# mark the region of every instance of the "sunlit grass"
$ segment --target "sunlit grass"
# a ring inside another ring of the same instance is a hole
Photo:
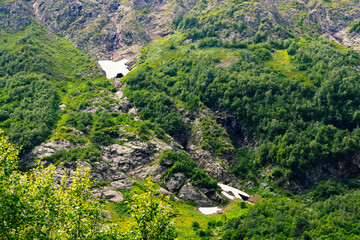
[[[275,70],[278,71],[286,77],[300,79],[308,83],[308,79],[305,71],[301,71],[296,68],[286,50],[277,50],[272,56],[272,60],[265,63],[265,66],[271,67]]]
[[[221,206],[224,210],[222,213],[208,216],[204,215],[197,211],[195,206],[190,203],[182,201],[178,202],[174,200],[170,200],[170,204],[175,213],[176,217],[175,216],[176,227],[179,234],[179,240],[192,239],[200,239],[196,231],[203,230],[207,230],[208,222],[211,221],[221,222],[225,223],[227,219],[230,219],[242,216],[247,214],[247,208],[241,208],[240,203],[242,201],[231,202],[225,206]],[[112,221],[118,224],[119,228],[119,231],[124,232],[129,230],[133,224],[135,224],[134,220],[129,213],[122,213],[117,210],[117,204],[121,203],[110,203],[106,205],[106,209],[112,213]],[[135,194],[140,194],[147,190],[143,188],[142,181],[138,181],[131,189],[122,191],[125,197],[125,200]],[[199,230],[195,230],[192,226],[192,222],[198,222],[200,226]],[[160,186],[157,182],[155,187],[159,188]],[[213,239],[217,239],[215,236]],[[216,228],[214,231],[216,232]]]

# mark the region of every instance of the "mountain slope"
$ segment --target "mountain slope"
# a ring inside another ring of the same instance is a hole
[[[290,0],[274,1],[210,1],[206,2],[200,1],[111,1],[96,1],[92,2],[72,1],[44,0],[40,1],[30,1],[33,7],[36,18],[52,31],[60,34],[73,42],[75,46],[81,47],[97,58],[111,58],[118,59],[125,58],[134,59],[142,45],[170,33],[173,26],[192,35],[198,35],[194,39],[215,36],[230,40],[234,37],[242,41],[248,40],[263,41],[269,38],[274,39],[285,38],[289,36],[304,36],[319,34],[345,45],[356,47],[359,43],[359,34],[355,31],[348,33],[356,24],[360,16],[359,3],[345,0],[324,1],[320,0],[310,1],[294,1]]]
[[[29,20],[16,31],[11,27],[2,29],[1,76],[2,87],[1,118],[1,126],[14,142],[22,146],[23,163],[24,168],[32,166],[40,158],[47,164],[56,164],[59,177],[65,173],[71,176],[78,163],[92,170],[92,177],[96,181],[94,193],[104,197],[108,197],[116,201],[121,201],[121,194],[114,189],[123,190],[130,188],[137,182],[151,176],[157,181],[165,179],[170,182],[173,175],[184,171],[178,168],[183,160],[192,165],[192,173],[183,177],[183,184],[188,181],[192,189],[201,193],[199,202],[210,205],[217,201],[224,201],[216,192],[216,180],[210,178],[207,172],[200,170],[192,159],[182,152],[183,147],[170,136],[155,122],[139,120],[137,109],[122,93],[123,84],[116,80],[109,80],[101,76],[100,70],[87,54],[77,49],[64,39],[51,33],[26,13],[20,12],[19,17],[27,16]],[[233,175],[225,174],[228,164],[214,163],[209,170],[216,178],[228,183]],[[165,149],[175,154],[174,160],[163,164],[158,164]],[[17,3],[3,6],[17,10]],[[206,164],[214,160],[210,157]]]
[[[286,1],[190,2],[124,2],[112,1],[100,2],[62,1],[8,1],[2,3],[1,19],[2,23],[3,60],[12,59],[8,64],[3,64],[3,90],[7,99],[2,106],[2,125],[13,141],[24,146],[24,153],[44,141],[48,141],[31,152],[47,158],[51,162],[65,162],[82,152],[83,160],[90,156],[110,162],[116,157],[113,168],[127,172],[157,160],[163,150],[167,148],[184,151],[212,177],[224,182],[242,182],[247,187],[265,180],[297,193],[330,177],[352,177],[358,173],[358,75],[359,55],[355,52],[319,38],[319,34],[335,37],[340,43],[357,46],[357,34],[358,3],[346,1]],[[123,79],[126,86],[125,95],[135,104],[136,108],[122,95],[123,82],[92,78],[100,75],[99,71],[90,58],[42,28],[35,19],[45,24],[47,28],[68,38],[76,45],[86,50],[94,57],[113,57],[117,59],[124,56],[140,60],[138,68]],[[134,132],[136,137],[124,137],[132,143],[124,149],[140,148],[142,161],[124,161],[124,156],[134,158],[137,152],[124,154],[122,133]],[[30,85],[13,87],[19,76],[24,75]],[[172,34],[142,47],[140,56],[136,55],[140,47],[148,42],[168,33]],[[163,146],[153,152],[152,139]],[[25,129],[19,125],[24,119],[28,122]],[[156,154],[149,162],[148,155]],[[177,15],[171,12],[177,8]],[[25,91],[23,96],[17,93]],[[70,142],[52,142],[60,140]],[[36,56],[33,61],[29,56]],[[51,157],[58,150],[62,151]]]
[[[324,39],[275,41],[265,44],[241,44],[224,42],[211,38],[201,40],[196,44],[184,44],[180,34],[162,43],[166,50],[161,54],[156,45],[150,46],[148,60],[135,71],[126,76],[127,95],[140,109],[140,117],[159,122],[175,138],[178,133],[165,127],[170,125],[163,122],[162,114],[168,110],[154,106],[159,103],[158,95],[166,94],[179,106],[184,107],[195,116],[207,108],[212,109],[215,119],[226,128],[230,138],[237,148],[245,146],[251,151],[255,146],[256,152],[252,159],[242,159],[231,161],[227,152],[228,146],[221,142],[222,133],[215,130],[216,125],[210,125],[209,131],[205,131],[201,147],[207,149],[219,157],[228,159],[238,176],[245,177],[248,171],[253,169],[255,174],[261,167],[269,166],[267,176],[279,186],[286,186],[289,190],[296,192],[316,184],[323,179],[334,177],[355,177],[359,172],[357,154],[359,149],[357,113],[358,99],[358,74],[359,54]],[[191,151],[191,140],[184,148]],[[177,119],[173,113],[167,120]],[[183,132],[180,124],[176,124],[179,132]],[[232,51],[236,58],[229,58]],[[158,58],[164,60],[159,64]]]
[[[225,239],[249,237],[270,238],[309,238],[358,236],[357,202],[359,185],[360,159],[359,77],[360,55],[356,50],[359,43],[359,1],[336,0],[328,1],[313,0],[309,1],[241,1],[82,1],[32,0],[28,1],[0,1],[0,126],[14,143],[22,146],[22,160],[24,171],[39,159],[56,166],[58,178],[65,174],[72,176],[78,163],[91,170],[94,194],[116,203],[108,205],[114,214],[114,221],[131,221],[124,199],[129,202],[134,194],[144,191],[143,180],[149,177],[158,183],[157,187],[175,201],[174,206],[183,238],[211,237],[214,232]],[[224,213],[231,221],[219,215],[209,217],[201,216],[187,200],[198,206],[222,205],[227,201],[217,187],[217,181],[242,188],[254,195],[269,198],[252,207],[244,203],[232,203]],[[124,58],[132,60],[133,71],[121,79],[106,79],[95,61],[106,58],[118,60]],[[203,230],[189,226],[198,219]]]

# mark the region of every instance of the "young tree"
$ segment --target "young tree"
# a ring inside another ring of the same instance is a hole
[[[114,226],[109,224],[104,223],[105,217],[101,209],[101,204],[99,199],[92,197],[91,185],[88,170],[84,170],[80,167],[71,178],[65,175],[62,178],[60,183],[56,183],[55,178],[56,174],[55,167],[51,165],[47,169],[41,166],[27,173],[20,173],[17,168],[18,155],[18,151],[0,131],[0,239],[119,239],[120,235],[115,230]]]
[[[153,239],[162,240],[171,240],[176,239],[177,235],[174,222],[173,223],[174,214],[163,195],[157,192],[153,183],[147,178],[145,185],[147,192],[134,196],[132,200],[131,209],[132,215],[136,221],[136,225],[134,225],[130,234],[130,239],[153,240]]]

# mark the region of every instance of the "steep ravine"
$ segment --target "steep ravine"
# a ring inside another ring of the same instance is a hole
[[[167,135],[167,141],[161,140],[155,135],[149,140],[144,141],[136,132],[129,132],[119,126],[118,132],[108,132],[107,134],[118,142],[117,144],[111,144],[107,146],[100,146],[102,161],[92,161],[62,162],[57,165],[57,170],[58,180],[65,173],[71,177],[73,175],[78,164],[82,164],[84,168],[89,168],[91,171],[92,179],[99,185],[94,190],[94,194],[107,198],[111,201],[117,202],[122,200],[122,194],[117,190],[126,190],[132,187],[137,180],[144,180],[149,177],[156,181],[162,182],[165,172],[173,163],[166,165],[160,165],[158,160],[163,151],[167,149],[178,151],[185,148],[171,137]],[[229,169],[230,162],[235,158],[234,149],[230,149],[227,158],[219,158],[210,151],[202,149],[199,145],[202,141],[201,130],[194,132],[189,132],[190,135],[184,136],[189,140],[187,152],[197,164],[199,168],[205,169],[209,176],[223,183],[235,183],[236,179]],[[226,201],[213,189],[199,188],[192,186],[189,180],[183,175],[180,177],[172,177],[163,183],[169,190],[162,189],[164,193],[172,195],[175,194],[188,201],[191,201],[200,206],[208,206]],[[58,139],[55,131],[55,139],[44,143],[34,148],[31,153],[27,154],[24,160],[26,163],[32,165],[37,160],[42,159],[46,165],[53,155],[65,151],[70,151],[76,148],[85,148],[89,145],[74,144],[66,140]],[[137,109],[132,103],[127,100],[122,91],[124,85],[118,79],[114,79],[113,83],[119,90],[111,96],[117,103],[111,106],[110,112],[133,115],[136,121],[141,121],[137,114]],[[95,113],[97,109],[90,107],[81,110],[84,112]],[[199,118],[208,117],[209,112],[205,111]],[[77,134],[84,135],[80,131],[73,129],[73,134]],[[195,125],[199,124],[199,120],[194,120],[191,124]],[[93,99],[92,102],[103,101],[100,99]],[[62,105],[62,109],[66,109],[66,105]]]

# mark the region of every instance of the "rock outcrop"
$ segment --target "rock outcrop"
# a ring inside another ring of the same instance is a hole
[[[156,159],[155,156],[156,153],[160,154],[163,150],[171,148],[162,142],[157,140],[152,140],[148,142],[144,142],[136,141],[128,142],[124,145],[114,144],[107,146],[102,146],[102,155],[104,160],[111,165],[114,169],[119,170],[126,172],[133,170],[138,167],[140,167],[152,162]]]
[[[198,206],[203,207],[208,207],[212,205],[213,203],[205,194],[198,189],[194,187],[189,183],[186,183],[181,189],[179,193],[179,197],[184,200],[193,202],[194,203]]]
[[[165,186],[166,186],[168,190],[172,191],[176,191],[180,190],[180,189],[184,184],[186,179],[184,174],[182,173],[175,173],[173,176],[168,179],[169,180],[165,182]]]
[[[35,155],[33,156],[37,159],[39,159],[53,155],[55,152],[63,150],[68,150],[75,147],[79,146],[81,145],[74,144],[66,140],[62,140],[61,139],[57,140],[54,140],[49,142],[43,143],[40,145],[36,147],[31,151],[31,155]]]
[[[344,159],[340,159],[337,161],[333,161],[333,163],[328,163],[320,165],[312,170],[304,174],[300,184],[295,182],[288,182],[286,186],[285,186],[290,192],[295,193],[300,193],[305,190],[312,187],[316,186],[320,181],[330,179],[336,179],[353,178],[359,175],[360,169],[360,152],[354,155],[348,156]]]
[[[123,201],[124,198],[122,193],[121,192],[115,191],[110,188],[106,188],[102,191],[101,195],[101,199],[102,198],[108,199],[111,202],[118,202]]]
[[[191,120],[186,117],[187,113],[183,112],[188,125],[189,123],[195,131],[188,132],[187,140],[187,144],[185,148],[193,160],[195,161],[199,168],[206,170],[210,177],[211,177],[225,183],[228,183],[236,179],[234,175],[230,171],[229,166],[234,162],[236,158],[235,153],[235,149],[232,144],[230,139],[225,130],[220,124],[219,126],[215,120],[211,120],[214,113],[209,109],[205,109],[199,113],[195,120]],[[204,149],[202,146],[205,137],[206,137],[203,133],[204,127],[202,124],[202,120],[210,120],[211,123],[210,128],[218,127],[224,133],[220,140],[225,147],[227,148],[221,156],[214,153],[213,149]]]
[[[5,29],[12,34],[22,30],[28,25],[29,25],[32,20],[34,16],[34,15],[31,8],[30,8],[26,2],[22,1],[16,1],[14,2],[5,3],[2,7],[0,2],[0,26],[4,29]]]
[[[112,59],[116,60],[125,58],[131,60],[136,57],[141,47],[149,41],[169,33],[169,25],[175,17],[176,12],[181,12],[190,9],[194,6],[196,1],[191,0],[183,1],[183,5],[168,0],[162,1],[139,1],[135,0],[127,1],[112,0],[102,1],[71,1],[49,0],[33,0],[32,2],[35,15],[38,20],[45,25],[52,31],[59,34],[72,41],[75,46],[82,48],[98,59]]]

